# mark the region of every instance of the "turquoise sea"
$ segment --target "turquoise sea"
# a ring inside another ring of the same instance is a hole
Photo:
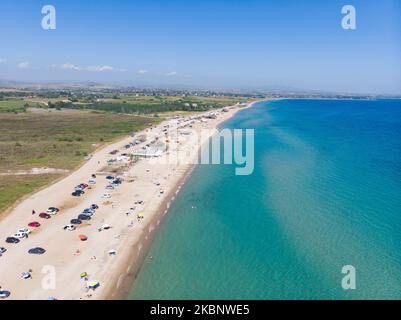
[[[255,128],[255,170],[251,176],[235,176],[232,165],[200,165],[180,193],[159,231],[129,296],[130,299],[401,299],[401,100],[282,100],[257,103],[253,108],[240,111],[235,117],[223,124],[224,128]],[[356,270],[356,290],[346,290],[341,287],[342,274],[341,270],[344,265],[353,265]]]

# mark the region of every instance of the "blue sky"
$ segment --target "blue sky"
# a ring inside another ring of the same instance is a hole
[[[0,80],[42,81],[96,81],[147,84],[181,84],[222,88],[243,87],[281,86],[305,89],[369,93],[401,93],[401,1],[389,0],[338,1],[334,0],[278,0],[272,1],[242,0],[192,0],[133,0],[129,1],[81,0],[50,0],[46,1],[28,0],[1,0],[0,5]],[[41,7],[47,4],[55,5],[57,15],[57,30],[44,31],[41,27]],[[341,26],[341,7],[346,4],[355,5],[357,16],[357,30],[344,30]]]

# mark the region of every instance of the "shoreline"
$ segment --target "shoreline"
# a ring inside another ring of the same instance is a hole
[[[128,296],[134,285],[137,277],[141,269],[146,261],[150,248],[157,233],[164,220],[169,213],[169,209],[175,198],[190,178],[196,167],[196,165],[189,169],[185,176],[182,177],[175,191],[173,190],[169,193],[161,205],[157,214],[153,218],[150,224],[155,226],[155,229],[142,234],[140,239],[129,245],[133,251],[139,252],[139,247],[141,252],[142,253],[136,255],[136,257],[131,257],[127,255],[126,260],[126,264],[121,266],[121,272],[114,275],[114,279],[109,286],[109,288],[104,290],[104,293],[101,299],[106,300],[127,300]]]
[[[181,178],[176,186],[175,190],[171,190],[159,208],[157,213],[153,219],[152,224],[156,223],[156,228],[147,234],[143,234],[140,240],[132,245],[132,249],[138,251],[138,245],[143,248],[142,253],[135,258],[129,259],[131,261],[126,264],[126,268],[121,267],[122,271],[119,277],[115,276],[118,280],[114,280],[115,288],[108,288],[102,298],[106,300],[120,300],[122,299],[127,300],[129,293],[135,285],[135,282],[138,275],[145,263],[151,246],[159,228],[170,211],[171,204],[175,201],[175,198],[191,177],[197,166],[197,164],[192,164]],[[264,101],[269,101],[267,100],[258,100],[247,104],[247,106],[238,109],[230,117],[225,119],[216,125],[216,129],[235,116],[237,112],[250,108],[255,104]],[[122,281],[122,276],[125,280],[124,286],[118,286]]]
[[[23,239],[20,244],[9,246],[7,243],[8,250],[0,260],[0,269],[4,270],[0,283],[3,289],[11,291],[10,299],[42,299],[51,296],[61,299],[121,299],[126,298],[134,283],[136,277],[144,262],[153,239],[169,208],[178,193],[188,180],[196,166],[195,164],[180,164],[174,167],[164,165],[150,166],[146,160],[141,160],[124,171],[124,175],[133,175],[132,187],[126,182],[114,193],[110,203],[104,202],[96,215],[103,216],[101,222],[113,222],[113,231],[97,232],[95,225],[98,221],[91,221],[82,225],[74,232],[60,231],[62,225],[67,223],[65,216],[69,213],[77,214],[79,206],[83,208],[89,203],[96,203],[95,198],[99,199],[101,186],[107,182],[100,182],[81,199],[66,200],[65,192],[70,193],[74,185],[88,177],[90,172],[98,172],[101,168],[100,162],[104,163],[109,157],[109,152],[133,139],[129,137],[104,147],[98,152],[94,153],[92,159],[85,163],[69,175],[22,201],[10,213],[0,220],[0,233],[6,235],[25,225],[31,220],[38,220],[43,226],[32,232],[28,239]],[[135,222],[131,219],[131,225],[126,225],[121,215],[129,207],[129,202],[140,197],[146,202],[144,206],[145,218],[141,221]],[[240,111],[250,107],[258,101],[248,103],[245,107],[235,106],[225,113],[220,109],[200,114],[220,111],[218,118],[207,122],[207,127],[215,129]],[[54,290],[48,291],[41,288],[41,269],[47,265],[52,265],[57,271],[57,285]],[[31,208],[42,210],[52,205],[60,207],[61,212],[48,222],[31,216],[30,212]],[[89,292],[83,289],[83,284],[77,276],[84,271],[100,281],[100,287],[94,291]],[[44,247],[48,252],[42,256],[33,257],[25,252],[35,246]],[[145,132],[150,135],[165,125],[167,120],[153,127],[145,129],[136,135]],[[19,275],[28,269],[33,270],[34,276],[28,281],[20,279]],[[156,188],[150,182],[156,179],[161,180],[165,194],[159,194],[160,187]],[[75,238],[81,230],[89,236],[89,241],[82,242]],[[117,249],[117,257],[109,257],[108,250]],[[136,194],[132,198],[132,190],[141,190],[143,194]],[[80,252],[79,257],[72,256],[76,247]],[[185,140],[184,148],[195,148]],[[110,233],[116,233],[114,237],[110,239]],[[9,265],[16,265],[15,269],[10,269]],[[118,201],[114,203],[114,194]]]

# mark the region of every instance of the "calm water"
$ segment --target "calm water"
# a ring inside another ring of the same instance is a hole
[[[146,260],[130,295],[131,299],[320,299],[401,298],[401,100],[361,101],[331,101],[286,100],[259,104],[253,108],[242,111],[222,127],[232,128],[255,128],[255,172],[249,176],[235,176],[233,166],[199,166],[175,202],[149,253],[154,258]],[[341,267],[349,264],[357,268],[356,290],[344,291],[341,286]]]

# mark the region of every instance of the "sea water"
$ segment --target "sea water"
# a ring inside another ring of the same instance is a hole
[[[129,299],[372,299],[401,298],[401,100],[282,100],[259,103],[242,111],[223,124],[222,128],[255,129],[255,170],[250,176],[235,176],[234,165],[199,165],[175,201],[159,231],[129,295]],[[343,276],[342,268],[350,264],[355,270],[355,289],[345,290],[342,285]]]

